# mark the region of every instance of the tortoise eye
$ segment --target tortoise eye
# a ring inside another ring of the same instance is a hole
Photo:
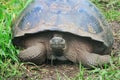
[[[62,42],[63,42],[63,39],[59,40]]]
[[[60,41],[64,43],[66,41],[64,39],[60,39],[62,40]]]
[[[52,42],[55,42],[55,39],[52,39]]]

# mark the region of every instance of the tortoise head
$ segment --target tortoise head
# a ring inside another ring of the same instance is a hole
[[[54,52],[53,55],[58,56],[62,56],[62,54],[66,46],[66,42],[64,38],[60,35],[56,35],[56,34],[50,39],[49,43],[52,50]]]

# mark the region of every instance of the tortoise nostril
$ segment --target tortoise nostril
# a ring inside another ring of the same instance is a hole
[[[53,40],[52,38],[51,42],[55,42],[54,38]]]

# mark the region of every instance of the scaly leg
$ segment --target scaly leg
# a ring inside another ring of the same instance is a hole
[[[28,48],[21,51],[20,52],[18,56],[19,57],[21,61],[29,62],[33,62],[37,64],[40,64],[44,62],[46,58],[46,50],[44,44],[40,43],[39,43],[37,44],[36,44],[32,46],[28,47]]]
[[[75,63],[82,63],[84,66],[89,67],[93,66],[97,66],[105,64],[110,63],[110,58],[111,60],[110,55],[101,55],[93,53],[91,53],[84,51],[79,51],[77,52],[73,51],[69,51],[69,53],[66,53],[65,56],[66,58]]]
[[[83,56],[80,56],[80,54],[77,58],[78,62],[80,62],[87,67],[96,66],[100,66],[104,64],[110,63],[110,59],[111,59],[110,55],[101,55],[93,53],[89,53],[87,52],[81,55]],[[81,59],[80,60],[80,58],[81,58]]]

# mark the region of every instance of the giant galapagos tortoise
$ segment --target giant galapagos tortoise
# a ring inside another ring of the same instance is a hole
[[[50,59],[54,60],[56,59],[64,61],[65,60],[69,60],[75,63],[81,63],[87,67],[92,66],[96,66],[111,62],[110,61],[110,55],[111,49],[113,42],[113,38],[112,33],[108,24],[105,20],[103,15],[101,13],[95,6],[95,5],[88,0],[34,0],[25,8],[21,14],[17,19],[13,26],[13,37],[14,35],[13,41],[14,45],[21,47],[21,50],[18,56],[19,57],[21,61],[28,61],[33,62],[37,64],[39,64],[43,63],[46,59]]]

